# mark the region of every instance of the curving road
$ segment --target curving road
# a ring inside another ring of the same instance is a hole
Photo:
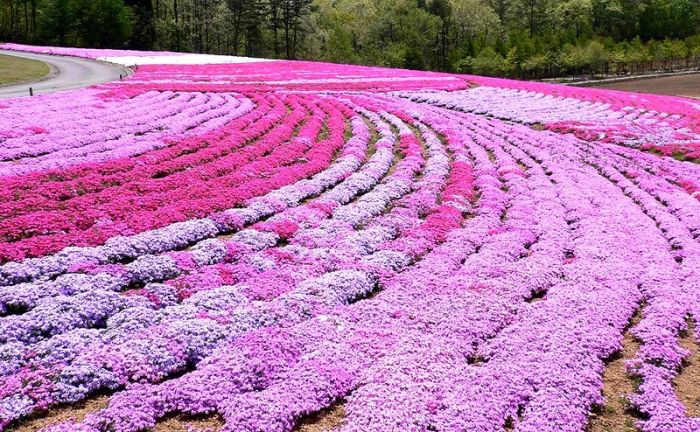
[[[49,78],[43,80],[0,86],[0,98],[23,96],[29,96],[29,88],[32,87],[35,94],[50,93],[63,90],[75,89],[117,80],[120,78],[120,74],[124,76],[130,75],[132,71],[127,68],[103,62],[75,57],[57,56],[5,50],[0,50],[0,53],[30,59],[42,61],[50,65],[52,72]]]

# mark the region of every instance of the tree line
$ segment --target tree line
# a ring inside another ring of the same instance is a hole
[[[592,75],[615,75],[698,67],[700,63],[700,1],[696,0],[0,0],[0,39],[17,42],[107,48],[149,49],[293,59],[303,59],[528,78]]]

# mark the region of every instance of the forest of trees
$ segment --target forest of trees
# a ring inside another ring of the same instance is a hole
[[[166,50],[294,59],[304,59],[529,78],[593,75],[631,74],[655,70],[675,70],[700,66],[700,0],[0,0],[0,40],[29,43],[92,47]]]

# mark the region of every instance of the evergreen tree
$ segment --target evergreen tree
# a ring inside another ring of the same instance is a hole
[[[131,8],[133,15],[132,33],[128,44],[130,48],[144,50],[152,49],[156,38],[156,34],[153,20],[154,20],[153,2],[150,0],[125,0],[125,5]]]

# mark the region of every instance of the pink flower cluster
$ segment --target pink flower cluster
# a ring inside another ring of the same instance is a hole
[[[109,405],[81,419],[49,425],[44,432],[140,432],[175,414],[217,414],[225,421],[223,431],[290,432],[307,416],[342,401],[346,410],[339,432],[456,431],[581,432],[587,429],[591,412],[606,402],[602,396],[604,363],[621,349],[623,333],[629,330],[642,347],[626,368],[642,384],[627,397],[640,414],[636,425],[645,432],[696,431],[700,420],[688,416],[672,385],[690,354],[679,345],[679,335],[700,318],[700,166],[648,150],[648,142],[665,149],[688,145],[700,135],[698,105],[687,100],[431,73],[302,62],[258,64],[147,65],[127,80],[57,96],[7,100],[0,109],[0,385],[0,430],[8,430],[50,409],[108,393]],[[70,49],[62,54],[96,57],[107,54]],[[639,312],[642,321],[628,330],[630,320]]]

